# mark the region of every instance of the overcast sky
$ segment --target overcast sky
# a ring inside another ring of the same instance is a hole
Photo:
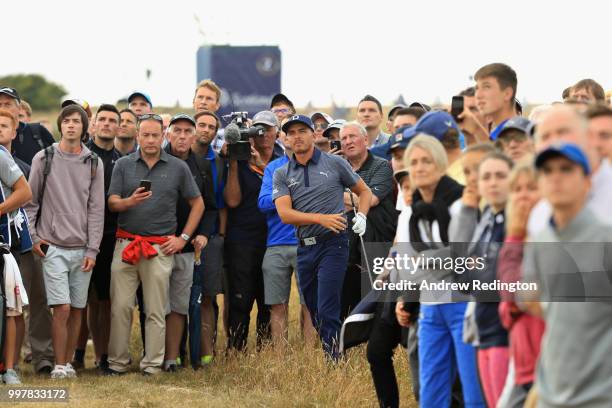
[[[19,73],[40,73],[64,86],[71,96],[85,99],[94,104],[113,102],[136,89],[148,90],[155,105],[173,105],[178,100],[182,105],[190,106],[196,79],[196,50],[202,44],[279,45],[282,53],[282,90],[300,107],[311,101],[316,105],[329,105],[333,97],[338,104],[354,105],[366,92],[375,95],[385,104],[390,104],[401,92],[408,101],[449,101],[452,95],[471,84],[469,78],[479,66],[492,62],[507,62],[518,72],[518,98],[532,102],[549,102],[559,99],[562,89],[582,78],[593,77],[607,89],[612,88],[612,59],[610,55],[611,7],[608,2],[584,0],[580,1],[519,0],[501,2],[488,0],[432,1],[350,1],[314,0],[304,1],[232,0],[228,1],[176,0],[167,2],[122,0],[88,1],[20,1],[2,2],[0,75]],[[153,70],[150,82],[145,79],[146,68]],[[195,15],[199,18],[205,37],[200,34]]]

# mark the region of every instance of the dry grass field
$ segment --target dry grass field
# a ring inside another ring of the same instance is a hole
[[[294,285],[290,308],[290,338],[286,352],[282,355],[270,349],[255,352],[254,324],[256,312],[253,313],[248,352],[231,358],[223,356],[225,337],[221,333],[217,346],[218,356],[210,367],[197,371],[185,369],[173,374],[163,373],[154,377],[143,377],[138,370],[138,357],[142,352],[138,322],[135,317],[131,345],[131,353],[134,360],[132,373],[119,377],[102,377],[94,367],[92,345],[88,345],[86,369],[78,372],[78,379],[56,381],[33,374],[31,366],[22,364],[23,373],[22,378],[23,386],[43,387],[68,386],[70,395],[69,407],[100,407],[107,408],[130,407],[286,407],[374,407],[378,405],[363,345],[350,351],[345,361],[334,367],[327,363],[320,347],[312,348],[304,346],[299,334],[298,296]],[[398,349],[395,356],[395,364],[400,390],[401,404],[405,407],[418,407],[411,393],[409,369],[404,352]],[[57,111],[34,115],[35,122],[45,118],[54,125]],[[67,406],[63,404],[20,403],[18,407]],[[175,113],[180,109],[167,108],[159,111]]]
[[[93,351],[90,345],[87,352],[86,369],[75,379],[58,381],[34,375],[30,365],[24,365],[23,386],[43,387],[64,386],[69,388],[70,398],[69,407],[99,407],[104,408],[137,407],[311,407],[376,407],[377,402],[363,345],[350,351],[346,360],[337,366],[327,364],[320,348],[304,347],[299,335],[297,294],[294,287],[290,308],[290,341],[286,352],[282,355],[268,348],[256,353],[254,336],[249,336],[249,349],[245,354],[229,357],[223,356],[224,336],[220,337],[218,346],[219,356],[210,367],[197,371],[185,369],[174,374],[163,373],[154,377],[144,377],[138,372],[137,358],[134,358],[133,373],[119,377],[102,377],[93,366]],[[410,390],[409,371],[404,352],[398,349],[395,356],[395,362],[403,407],[417,407]],[[135,318],[131,343],[132,357],[141,356],[141,345],[137,318]],[[55,403],[19,403],[18,407],[67,406]]]

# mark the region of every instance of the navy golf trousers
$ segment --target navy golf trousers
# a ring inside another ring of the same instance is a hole
[[[313,323],[319,333],[325,353],[333,360],[337,360],[339,356],[338,351],[338,337],[341,326],[340,315],[342,290],[345,272],[348,260],[348,237],[347,233],[342,233],[324,242],[309,246],[299,247],[297,254],[297,266],[299,277],[299,282],[305,302],[310,312]]]

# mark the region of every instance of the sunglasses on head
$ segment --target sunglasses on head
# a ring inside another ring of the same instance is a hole
[[[140,122],[151,119],[155,120],[163,124],[163,120],[161,116],[157,114],[151,113],[147,113],[142,115],[141,114],[138,118],[139,123]]]

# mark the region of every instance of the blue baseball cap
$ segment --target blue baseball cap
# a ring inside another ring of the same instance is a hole
[[[529,133],[532,122],[526,118],[519,116],[508,119],[505,123],[502,128],[497,137],[499,139],[506,131],[511,130],[517,130],[524,133],[529,136],[533,136]]]
[[[581,166],[587,176],[590,174],[590,166],[587,157],[581,148],[574,144],[570,143],[555,143],[538,154],[535,161],[536,168],[540,169],[547,160],[556,157],[563,157]]]
[[[299,123],[305,124],[308,127],[314,132],[314,126],[310,117],[303,115],[292,115],[282,127],[282,131],[286,133],[288,129],[292,124]]]
[[[449,129],[456,129],[458,133],[461,133],[460,129],[452,116],[447,111],[431,111],[424,114],[415,125],[414,128],[416,133],[424,133],[434,137],[441,141],[442,139]]]
[[[401,127],[392,135],[388,144],[387,152],[389,153],[393,150],[397,148],[401,148],[406,149],[410,141],[417,133],[414,126],[407,125]]]
[[[150,96],[149,95],[142,92],[137,91],[130,94],[130,95],[127,100],[128,100],[128,104],[136,97],[141,97],[145,99],[152,108],[153,106]]]

